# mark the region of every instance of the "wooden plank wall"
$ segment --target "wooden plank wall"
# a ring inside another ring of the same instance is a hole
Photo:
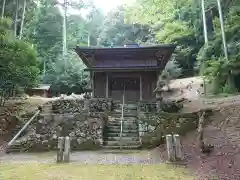
[[[108,76],[122,77],[132,76],[137,77],[142,76],[142,100],[147,101],[155,101],[155,95],[153,92],[156,87],[157,80],[157,76],[158,77],[156,72],[118,72],[114,73],[108,74],[110,75]],[[97,98],[105,98],[106,96],[106,73],[104,72],[95,72],[94,75],[94,97]],[[119,90],[119,94],[117,91],[111,93],[111,91],[109,88],[109,98],[112,98],[120,100],[121,98],[121,94],[122,94]],[[133,95],[138,95],[140,101],[140,92],[138,91],[139,92],[135,91],[137,92]],[[110,81],[110,77],[109,77],[109,79]],[[115,96],[113,97],[110,96]]]
[[[95,72],[94,75],[94,79],[93,77],[94,83],[94,97],[97,98],[105,98],[106,86],[106,73],[104,72]]]

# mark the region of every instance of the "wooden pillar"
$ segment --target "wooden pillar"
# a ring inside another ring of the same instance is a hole
[[[140,101],[142,101],[142,75],[140,75]]]
[[[108,97],[109,93],[109,77],[107,72],[106,75],[106,93],[105,97],[108,98],[109,96]]]

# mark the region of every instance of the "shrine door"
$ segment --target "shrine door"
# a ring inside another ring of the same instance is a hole
[[[139,101],[140,97],[140,81],[139,77],[112,77],[114,78],[110,78],[109,89],[109,93],[110,97],[114,99],[114,100],[118,100],[122,101],[123,99],[123,95],[124,93],[124,97],[125,103],[135,102]]]

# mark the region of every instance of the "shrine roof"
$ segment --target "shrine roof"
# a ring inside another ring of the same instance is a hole
[[[131,46],[113,47],[108,48],[104,47],[105,48],[99,47],[85,47],[77,46],[75,49],[76,52],[88,68],[93,68],[93,66],[91,62],[91,59],[97,60],[104,57],[118,57],[124,57],[128,56],[135,57],[143,57],[143,54],[145,58],[155,56],[153,57],[160,58],[162,62],[163,61],[168,61],[174,51],[176,47],[176,45],[170,44],[164,44],[160,45],[156,45],[152,46],[153,45],[144,46],[140,45],[136,46],[132,45]]]
[[[152,66],[148,67],[124,67],[124,69],[122,68],[114,68],[116,67],[108,68],[104,67],[98,68],[99,67],[87,68],[83,70],[85,71],[90,71],[99,72],[114,71],[128,72],[131,71],[131,72],[134,71],[159,71],[159,67],[154,66],[150,67]]]

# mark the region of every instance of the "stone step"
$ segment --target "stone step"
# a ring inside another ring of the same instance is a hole
[[[129,130],[133,130],[138,131],[138,128],[133,126],[127,126],[129,127],[123,126],[123,131]],[[120,133],[121,126],[112,126],[114,127],[109,127],[107,131],[109,131],[107,132],[111,131],[119,130]]]
[[[123,113],[124,117],[132,117],[137,118],[138,115],[137,112],[127,112],[129,113],[124,113],[124,115]],[[110,115],[113,117],[117,117],[121,118],[122,117],[122,113],[123,112],[114,112]]]
[[[124,133],[123,131],[122,136],[123,137],[138,137],[139,135],[139,133]],[[119,133],[117,132],[109,132],[108,135],[108,137],[118,137],[116,136],[120,137],[120,131]]]
[[[102,146],[102,148],[107,149],[121,149],[119,148],[126,149],[138,149],[142,146],[140,145],[134,145],[126,146],[124,145],[120,147],[121,146],[113,146],[106,145]]]
[[[123,122],[123,129],[138,129],[138,125],[136,124],[124,124]],[[108,127],[109,129],[113,129],[111,128],[116,129],[121,128],[121,124],[109,124]]]
[[[120,146],[122,143],[122,146],[134,145],[138,145],[141,143],[138,141],[131,141],[133,140],[129,141],[123,141],[123,139],[120,143],[120,141],[104,141],[104,145],[113,146]]]
[[[126,123],[134,123],[138,121],[137,118],[124,117],[122,121]],[[121,118],[117,117],[112,117],[107,120],[110,122],[117,122],[121,123]]]
[[[124,106],[131,107],[136,107],[139,105],[133,102],[132,103],[130,102],[127,103],[125,102]],[[118,100],[115,100],[114,102],[119,105],[121,106],[122,104],[122,102]]]
[[[139,122],[136,120],[128,120],[130,121],[123,120],[122,123],[125,124],[136,124]],[[117,120],[119,119],[115,120],[111,120],[107,122],[110,124],[121,124],[121,120]]]
[[[131,114],[135,115],[139,112],[136,111],[128,110],[124,110],[124,114]],[[118,113],[121,114],[122,112],[122,110],[114,110],[113,114],[114,113]]]
[[[123,126],[130,126],[131,125],[138,126],[138,125],[137,121],[127,122],[129,121],[124,121],[123,124]],[[108,125],[109,126],[121,126],[121,122],[117,121],[111,121],[113,122],[109,122]]]
[[[130,137],[126,136],[128,137],[122,137],[122,140],[125,141],[139,141],[139,137]],[[104,140],[109,141],[120,141],[121,138],[118,136],[116,137],[110,137],[104,138]]]
[[[21,144],[16,143],[10,146],[6,147],[6,153],[10,153],[23,152],[27,151],[27,148],[24,149]]]
[[[132,111],[130,110],[134,111],[137,111],[138,108],[136,107],[126,107],[125,105],[124,110]],[[122,110],[122,109],[121,105],[120,107],[118,107],[114,110]]]
[[[116,125],[114,126],[121,126],[121,121],[117,120],[118,121],[111,120],[113,121],[109,121],[108,124],[108,125],[112,126]],[[132,120],[130,121],[122,121],[122,124],[125,125],[138,125],[138,121],[134,121]]]
[[[138,135],[138,130],[137,129],[131,130],[123,129],[123,131],[121,132],[126,133],[137,133]],[[111,133],[113,132],[114,133],[120,133],[121,130],[119,129],[108,129],[107,131]]]

